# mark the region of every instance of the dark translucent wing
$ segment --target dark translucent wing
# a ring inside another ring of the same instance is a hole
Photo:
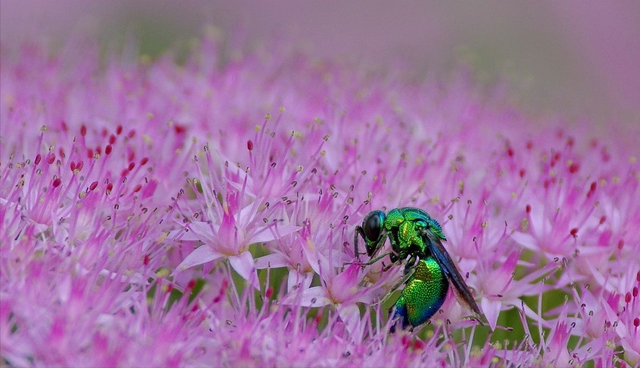
[[[442,268],[449,281],[453,284],[454,287],[459,300],[465,304],[476,314],[480,317],[480,322],[483,323],[487,319],[480,310],[462,276],[446,250],[437,235],[428,230],[425,230],[423,238],[427,244],[428,249],[436,261]]]

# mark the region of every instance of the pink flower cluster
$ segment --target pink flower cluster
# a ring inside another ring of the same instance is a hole
[[[443,80],[412,80],[395,66],[380,73],[361,66],[311,59],[276,43],[244,55],[204,37],[184,64],[176,64],[170,55],[154,61],[112,56],[100,60],[97,48],[71,46],[55,54],[36,44],[2,52],[0,66],[0,227],[0,363],[12,366],[374,366],[580,366],[590,361],[597,366],[632,366],[640,363],[640,174],[637,161],[638,147],[621,147],[616,138],[626,133],[612,128],[597,134],[599,126],[587,122],[571,125],[559,118],[530,116],[509,105],[503,89],[481,90],[465,72]],[[353,231],[369,211],[406,206],[423,208],[442,224],[448,251],[464,275],[490,325],[477,326],[452,295],[423,331],[388,333],[388,305],[379,303],[403,273],[401,264],[382,273],[382,262],[363,268],[354,262]]]

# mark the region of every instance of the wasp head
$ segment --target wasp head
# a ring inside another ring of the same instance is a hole
[[[366,248],[368,256],[373,256],[383,244],[380,241],[383,236],[384,230],[384,222],[386,217],[385,213],[379,210],[376,210],[371,212],[364,218],[362,226],[363,231],[366,243]]]

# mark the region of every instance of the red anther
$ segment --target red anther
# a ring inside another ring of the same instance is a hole
[[[76,165],[76,170],[81,171],[83,167],[83,161],[79,161]]]
[[[420,339],[416,339],[413,346],[414,350],[423,349],[425,344]]]
[[[573,228],[572,230],[571,228],[570,235],[571,235],[575,238],[577,237],[578,229],[579,228]]]
[[[85,125],[83,123],[80,130],[80,132],[82,136],[86,136],[87,132],[87,129]]]
[[[254,150],[253,149],[253,144],[252,140],[248,140],[247,143],[247,149],[250,151]]]
[[[525,176],[526,170],[524,169],[520,169],[519,174],[520,178],[523,178]]]
[[[559,160],[561,156],[560,152],[555,152],[554,157],[553,155],[553,160],[557,161]]]
[[[56,157],[54,153],[49,153],[46,158],[46,162],[49,164],[53,164],[55,160]]]
[[[315,321],[316,325],[320,324],[320,323],[322,319],[322,313],[318,313],[315,317]]]
[[[564,132],[561,128],[557,130],[556,134],[558,138],[562,138],[564,134]]]
[[[594,192],[597,188],[597,183],[595,181],[590,184],[590,192]]]
[[[61,184],[61,179],[59,178],[55,178],[52,183],[52,184],[54,188],[60,186]]]
[[[187,128],[185,125],[175,124],[174,125],[174,130],[176,134],[182,134],[186,132]]]
[[[148,162],[149,158],[147,157],[143,157],[140,162],[140,166],[143,166]]]
[[[66,156],[64,151],[61,147],[59,150],[59,154],[61,158],[65,158]]]
[[[509,157],[513,157],[514,156],[514,152],[512,148],[510,147],[507,148],[507,153]]]
[[[625,303],[629,304],[631,302],[632,298],[632,297],[631,293],[627,292],[625,296]]]
[[[110,144],[106,146],[105,149],[105,154],[108,155],[112,152],[112,147]]]
[[[41,159],[41,155],[39,154],[37,154],[34,161],[34,164],[37,165],[40,163]]]
[[[68,127],[65,121],[63,121],[65,120],[61,121],[61,126],[62,130],[66,132],[68,129]]]
[[[94,153],[93,149],[89,148],[87,150],[87,157],[88,159],[92,159],[94,157]]]
[[[128,137],[131,138],[135,137],[136,133],[136,131],[134,130],[130,130],[128,134]]]
[[[124,169],[123,169],[121,173],[121,177],[125,177],[129,172],[130,171],[126,168]]]
[[[638,271],[636,276],[637,282],[640,282],[640,271]]]
[[[133,151],[129,151],[127,157],[129,162],[133,162],[135,159],[135,152]]]
[[[599,222],[599,224],[603,224],[606,220],[606,216],[603,215],[600,219]]]
[[[98,185],[98,183],[99,182],[95,181],[93,182],[92,182],[89,188],[91,189],[89,190],[93,190],[91,191],[95,190]]]
[[[196,303],[194,303],[191,309],[191,312],[194,312],[198,310],[199,308],[198,304]]]
[[[116,136],[112,134],[112,135],[109,136],[109,138],[108,143],[112,145],[116,142]]]
[[[141,190],[142,186],[141,184],[138,184],[134,187],[133,192],[135,193]]]
[[[401,340],[403,346],[408,347],[410,347],[411,343],[410,338],[406,335],[404,335]]]
[[[570,147],[573,147],[574,143],[575,142],[573,137],[568,137],[567,141],[567,145]]]
[[[269,300],[273,295],[273,289],[274,288],[270,287],[266,290],[265,295]]]
[[[167,291],[166,291],[168,294],[172,292],[173,288],[173,286],[174,285],[170,284],[168,285],[167,286]]]
[[[70,170],[73,171],[76,169],[76,163],[73,161],[71,161],[70,164]]]
[[[119,135],[122,133],[123,129],[122,125],[119,124],[116,129],[116,134]]]
[[[579,169],[580,167],[578,163],[572,163],[569,168],[569,172],[572,174],[576,173]]]
[[[624,240],[620,239],[622,240],[619,240],[618,245],[618,249],[621,250],[623,248],[624,244]]]
[[[102,148],[99,146],[97,146],[95,150],[98,155],[102,154]]]
[[[143,264],[146,266],[148,266],[150,262],[150,256],[147,254],[145,254],[143,258]]]
[[[590,142],[590,146],[591,148],[595,148],[598,144],[598,143],[597,139],[592,139]]]
[[[531,211],[531,207],[528,203],[526,206],[526,212],[528,215]]]
[[[101,136],[104,138],[105,136],[106,138],[108,134],[108,130],[105,128],[103,128],[101,132]]]
[[[107,194],[111,193],[112,189],[113,189],[113,185],[112,183],[108,183],[106,188],[106,192]]]
[[[194,288],[196,284],[196,280],[195,279],[191,279],[188,284],[186,288],[187,289],[192,289]]]
[[[545,179],[543,185],[545,189],[549,189],[548,188],[550,184],[549,180],[547,179]]]
[[[634,320],[634,325],[635,327],[639,327],[640,325],[640,318],[637,318],[637,316]]]
[[[634,287],[632,292],[633,298],[636,298],[638,295],[638,291],[639,293],[638,287]]]
[[[533,146],[533,144],[531,140],[528,140],[526,144],[526,148],[527,150],[531,150]]]
[[[135,168],[135,164],[134,162],[130,162],[130,164],[128,166],[128,170],[131,171]]]

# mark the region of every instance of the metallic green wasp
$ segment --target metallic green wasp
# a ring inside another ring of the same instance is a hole
[[[407,259],[403,277],[389,292],[388,296],[401,285],[405,284],[400,297],[391,309],[393,322],[391,329],[392,333],[399,321],[403,329],[416,327],[428,321],[440,308],[444,302],[449,288],[449,283],[453,284],[458,300],[469,307],[476,315],[476,319],[482,323],[486,318],[480,310],[463,278],[456,267],[442,243],[446,239],[438,222],[430,217],[428,213],[418,208],[406,207],[391,210],[387,214],[379,210],[370,212],[364,219],[362,226],[357,226],[354,241],[356,257],[359,261],[358,242],[359,234],[366,242],[366,252],[369,257],[374,257],[383,246],[388,238],[391,244],[391,251],[370,259],[365,265],[374,263],[389,255],[392,264],[384,268],[386,269]]]

